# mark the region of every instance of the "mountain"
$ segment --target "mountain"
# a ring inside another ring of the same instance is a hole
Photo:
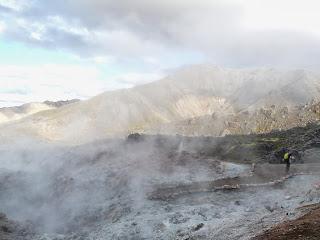
[[[31,136],[50,141],[63,141],[71,143],[82,143],[108,137],[121,137],[133,132],[156,133],[195,135],[199,134],[219,136],[231,133],[237,133],[264,132],[287,127],[283,111],[292,119],[292,126],[303,124],[294,118],[299,112],[296,107],[318,102],[320,95],[320,75],[304,70],[296,70],[288,71],[262,68],[258,69],[231,69],[205,65],[198,65],[183,68],[161,80],[133,88],[107,92],[87,100],[34,114],[13,123],[4,124],[1,129],[1,139],[5,141],[10,140],[14,136]],[[263,128],[264,118],[268,119],[268,127]],[[318,115],[314,114],[309,121],[316,121]],[[280,123],[272,125],[272,121]],[[259,121],[263,122],[259,125]]]
[[[189,136],[222,136],[230,134],[240,134],[267,133],[276,130],[286,130],[295,127],[303,127],[310,123],[319,122],[320,118],[320,103],[312,101],[302,106],[297,106],[290,109],[286,106],[277,106],[275,105],[260,107],[253,111],[242,111],[227,115],[214,113],[214,114],[185,120],[158,125],[156,128],[152,129],[150,133],[170,134],[174,133]]]
[[[74,100],[59,101],[55,102],[51,101],[40,102],[36,102],[24,104],[20,106],[12,107],[8,107],[0,108],[0,124],[7,122],[18,120],[30,115],[43,111],[48,110],[54,109],[65,105],[79,101],[78,99],[72,99]]]
[[[8,107],[0,108],[0,124],[3,123],[12,121],[17,120],[41,111],[52,109],[53,107],[50,106],[43,103],[28,103],[23,105],[15,107]]]

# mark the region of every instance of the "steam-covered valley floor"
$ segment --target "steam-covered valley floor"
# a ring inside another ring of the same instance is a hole
[[[7,215],[0,215],[0,239],[239,239],[249,239],[261,233],[272,226],[285,220],[298,218],[303,212],[299,207],[320,202],[320,191],[318,185],[320,181],[319,136],[320,126],[310,125],[304,128],[299,128],[262,135],[236,136],[228,136],[223,138],[167,136],[134,136],[126,140],[107,140],[74,147],[56,146],[24,140],[18,144],[1,146],[0,193],[0,211]],[[277,153],[284,146],[301,153],[303,164],[293,164],[289,174],[285,175],[285,165],[277,164]],[[253,172],[251,163],[257,163]]]

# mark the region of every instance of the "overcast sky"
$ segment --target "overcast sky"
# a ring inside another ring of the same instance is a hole
[[[168,69],[174,69],[183,65],[205,63],[228,67],[262,67],[317,68],[320,57],[320,1],[314,0],[149,0],[0,0],[0,107],[19,104],[32,101],[54,100],[76,98],[84,99],[107,90],[134,86],[158,79],[165,75]]]

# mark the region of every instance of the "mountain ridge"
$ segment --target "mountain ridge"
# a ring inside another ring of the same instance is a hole
[[[199,118],[209,118],[211,126],[224,124],[218,122],[223,119],[232,123],[239,113],[248,111],[251,117],[261,109],[276,106],[277,110],[287,106],[289,112],[312,101],[318,101],[320,94],[320,77],[314,73],[301,70],[284,71],[273,69],[229,69],[204,65],[199,65],[185,68],[157,81],[129,89],[123,89],[111,92],[105,92],[90,99],[55,109],[36,113],[12,124],[6,124],[6,128],[2,133],[2,137],[10,137],[14,131],[17,135],[33,136],[52,141],[62,141],[80,143],[107,137],[122,137],[132,132],[151,133],[157,133],[157,129],[162,133],[159,126],[172,125],[167,134],[178,134],[173,124]],[[222,129],[218,128],[214,131],[208,131],[209,135],[219,136],[230,132],[229,128]],[[251,128],[249,132],[255,132],[253,123]],[[209,117],[215,114],[215,119]],[[199,132],[206,132],[205,128]],[[197,132],[198,128],[192,131]],[[316,121],[316,116],[312,120]],[[250,121],[249,117],[246,121]]]
[[[7,122],[18,120],[28,116],[42,111],[49,110],[61,107],[65,105],[80,101],[79,99],[73,99],[71,100],[49,101],[48,100],[43,102],[33,102],[24,104],[19,106],[5,107],[0,108],[0,124]]]

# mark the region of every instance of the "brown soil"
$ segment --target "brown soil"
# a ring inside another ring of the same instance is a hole
[[[320,240],[320,204],[310,206],[308,213],[301,217],[295,220],[287,221],[283,223],[279,224],[272,228],[266,231],[260,235],[253,238],[252,240],[311,240]]]

